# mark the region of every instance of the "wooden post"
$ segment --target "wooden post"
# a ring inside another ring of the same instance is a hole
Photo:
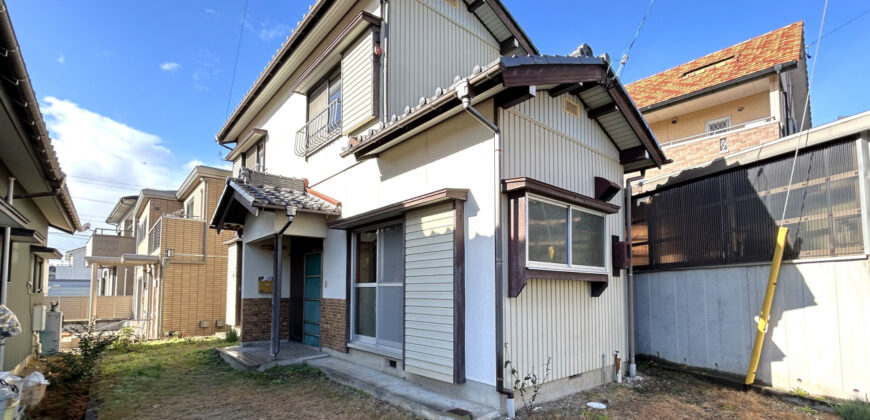
[[[96,315],[96,301],[98,282],[98,276],[97,276],[99,267],[97,263],[92,263],[91,268],[91,277],[89,298],[88,307],[88,324],[93,325],[95,320],[94,319]]]

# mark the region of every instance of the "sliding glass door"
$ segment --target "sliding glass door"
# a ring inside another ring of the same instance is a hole
[[[404,230],[401,222],[397,222],[359,231],[354,233],[354,255],[355,269],[352,292],[353,321],[352,340],[361,344],[372,345],[394,350],[402,348],[404,316]]]

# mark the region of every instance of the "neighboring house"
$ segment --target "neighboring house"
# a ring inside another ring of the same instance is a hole
[[[662,179],[719,157],[738,152],[812,127],[809,108],[800,128],[808,92],[806,57],[804,50],[803,22],[797,22],[626,85],[628,91],[643,114],[661,145],[673,162],[662,169],[653,169],[646,172],[646,182]]]
[[[121,280],[128,275],[132,284],[130,308],[131,317],[137,321],[139,330],[145,337],[154,338],[175,334],[189,336],[213,334],[224,329],[226,281],[226,249],[222,242],[231,238],[230,234],[220,235],[208,228],[208,215],[212,214],[230,171],[197,165],[176,191],[143,189],[138,196],[121,197],[107,219],[107,223],[117,226],[115,231],[95,233],[88,244],[88,259],[95,280],[91,294],[92,313],[100,313],[100,299],[94,299],[107,284],[108,296],[114,297],[122,291],[118,288],[127,283]],[[97,275],[99,269],[106,273],[104,278]]]
[[[870,394],[870,344],[867,333],[870,317],[870,230],[868,177],[870,173],[870,112],[865,112],[752,148],[719,157],[662,183],[643,186],[649,190],[634,198],[632,228],[636,285],[637,353],[742,378],[746,374],[757,329],[755,320],[763,302],[778,226],[788,226],[789,234],[756,381],[785,390],[801,389],[814,394],[867,401]],[[789,181],[796,146],[801,147],[790,188]],[[783,208],[788,193],[788,206],[783,216]]]
[[[520,372],[541,371],[550,356],[553,368],[540,397],[545,400],[613,380],[615,350],[626,361],[628,334],[625,271],[625,221],[620,186],[624,173],[663,165],[667,159],[605,58],[595,57],[585,44],[570,56],[542,56],[499,1],[422,0],[341,2],[317,0],[218,134],[217,142],[232,145],[233,178],[228,180],[212,220],[213,228],[238,232],[228,247],[227,321],[240,329],[242,341],[248,346],[280,336],[318,347],[333,357],[407,379],[446,394],[505,410],[504,395],[512,395],[513,380],[504,363],[509,360]],[[278,307],[279,323],[272,330],[271,310]]]
[[[45,126],[10,18],[4,3],[0,2],[4,11],[0,16],[0,43],[6,52],[0,59],[0,74],[4,75],[5,82],[0,83],[0,174],[0,233],[0,292],[0,301],[16,314],[22,329],[21,333],[0,343],[0,371],[20,371],[36,353],[38,346],[38,334],[33,330],[32,313],[42,305],[48,276],[48,259],[61,258],[63,254],[45,245],[49,226],[70,234],[82,228],[48,133]]]
[[[87,266],[85,259],[86,247],[84,246],[66,252],[61,264],[54,265],[55,271],[53,279],[50,279],[46,296],[50,297],[63,296],[87,296],[89,292],[90,278],[90,270]]]

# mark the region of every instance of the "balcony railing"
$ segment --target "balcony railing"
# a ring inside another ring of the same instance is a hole
[[[295,153],[299,156],[304,157],[308,156],[333,139],[340,135],[342,126],[341,105],[341,99],[339,98],[334,100],[322,111],[317,114],[304,126],[296,133],[295,144]]]
[[[154,225],[151,229],[148,234],[148,254],[151,254],[160,247],[161,243],[161,237],[162,223],[163,219],[161,217]]]
[[[702,133],[681,138],[661,143],[661,147],[665,148],[672,147],[711,137],[718,136],[728,135],[741,130],[755,128],[776,121],[776,117],[770,116],[739,124],[733,125],[725,129]]]

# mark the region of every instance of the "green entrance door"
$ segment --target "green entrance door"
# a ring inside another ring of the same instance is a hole
[[[304,281],[303,342],[309,346],[320,347],[321,301],[321,263],[322,253],[313,253],[305,256],[304,265]]]

